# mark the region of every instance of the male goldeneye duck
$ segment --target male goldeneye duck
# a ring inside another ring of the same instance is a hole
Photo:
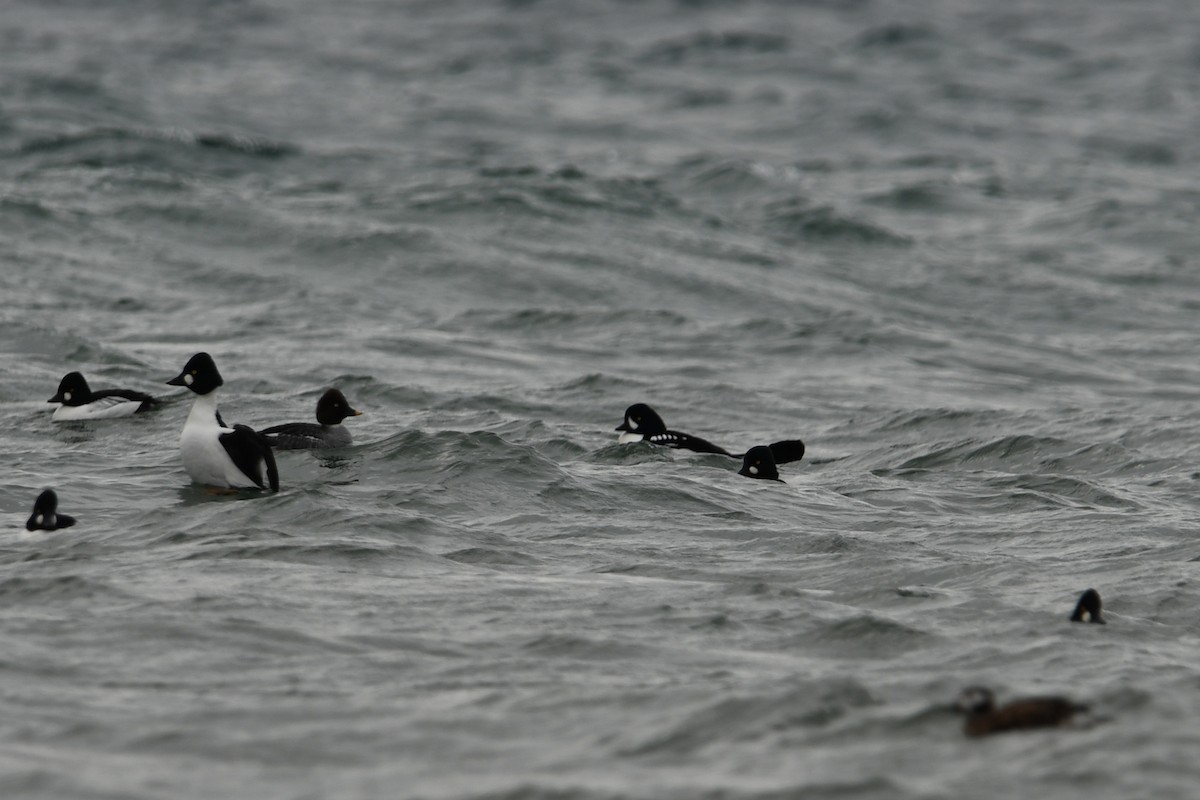
[[[641,441],[703,453],[709,453],[732,456],[728,451],[705,440],[683,433],[668,430],[662,418],[646,404],[639,403],[631,406],[626,410],[623,423],[614,429],[621,432],[618,440],[621,444]]]
[[[955,708],[967,715],[964,731],[966,735],[975,737],[1017,730],[1063,726],[1072,722],[1076,714],[1088,711],[1088,707],[1063,697],[1034,697],[1015,700],[997,709],[994,696],[990,689],[976,686],[965,689],[960,695]]]
[[[783,482],[779,477],[775,459],[769,446],[760,445],[753,447],[744,455],[742,467],[737,474],[755,479],[770,480]]]
[[[363,415],[361,411],[352,408],[340,390],[331,388],[323,394],[316,404],[316,423],[287,423],[266,428],[261,431],[275,449],[303,449],[345,447],[352,443],[351,432],[341,423],[348,417]]]
[[[744,460],[747,454],[737,455],[705,440],[684,433],[668,430],[660,416],[646,404],[639,403],[631,406],[626,410],[623,423],[614,429],[622,432],[617,442],[624,443],[644,441],[654,444],[703,453],[717,454]],[[801,460],[805,451],[805,446],[801,440],[785,440],[768,445],[776,465]]]
[[[32,513],[25,526],[28,531],[41,530],[47,530],[51,531],[72,526],[76,523],[76,519],[68,515],[57,513],[58,498],[54,489],[46,489],[36,499]]]
[[[46,402],[60,404],[52,416],[52,421],[61,422],[124,417],[153,408],[162,402],[143,392],[121,389],[110,389],[93,392],[82,374],[78,372],[70,372],[61,379],[57,393]]]
[[[217,410],[217,394],[223,380],[212,358],[204,351],[190,358],[180,375],[168,381],[168,385],[185,386],[197,396],[182,431],[180,442],[183,465],[195,483],[224,488],[256,488],[278,491],[278,473],[272,449],[265,437],[246,425],[226,426]]]
[[[1106,620],[1102,617],[1101,598],[1096,589],[1088,588],[1081,596],[1070,618],[1074,622],[1084,622],[1100,624],[1106,624]]]

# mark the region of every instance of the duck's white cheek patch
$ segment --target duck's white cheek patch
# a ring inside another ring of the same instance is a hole
[[[622,432],[619,437],[618,442],[620,444],[639,442],[643,440],[643,435],[639,433],[627,432]]]
[[[35,519],[35,524],[39,526],[43,525],[44,518],[42,514],[38,514]]]
[[[183,379],[186,386],[191,386],[194,381],[194,376],[190,374],[185,374]]]
[[[631,418],[626,421],[628,426],[631,430],[637,430],[639,426],[638,422]]]
[[[750,466],[748,471],[752,475],[758,475],[759,471],[757,467],[755,466]]]
[[[63,396],[65,401],[70,401],[72,398],[72,393],[70,392],[65,392]]]

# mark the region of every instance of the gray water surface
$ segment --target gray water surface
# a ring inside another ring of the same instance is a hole
[[[0,511],[0,793],[7,798],[210,798],[647,799],[1196,797],[1200,740],[1198,319],[1200,39],[1191,2],[747,2],[341,2],[93,3],[14,0],[0,14]],[[223,418],[259,427],[309,419],[321,391],[336,384],[365,415],[348,421],[356,444],[333,453],[280,452],[281,493],[216,497],[188,483],[177,445],[191,399],[164,384],[199,349],[212,353],[224,375]],[[968,684],[992,685],[1001,698],[1057,692],[1091,704],[1099,721],[1084,727],[967,741],[949,703]],[[738,451],[777,439],[803,438],[807,457],[782,469],[787,485],[741,479],[736,460],[617,443],[613,429],[632,402],[652,404],[671,426]],[[122,386],[169,396],[166,408],[131,420],[55,425],[45,400],[72,369],[100,388]],[[51,485],[80,524],[60,533],[23,532],[34,496]],[[1109,626],[1068,624],[1075,597],[1090,585],[1105,596]]]

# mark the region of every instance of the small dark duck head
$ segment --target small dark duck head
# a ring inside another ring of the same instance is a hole
[[[752,448],[744,455],[742,467],[738,474],[749,478],[780,481],[775,459],[769,446],[761,445]]]
[[[1100,624],[1107,624],[1102,614],[1102,604],[1100,594],[1094,589],[1089,587],[1081,596],[1070,618],[1074,622],[1086,622]]]
[[[165,383],[169,385],[182,386],[186,387],[198,395],[206,395],[223,385],[223,380],[211,356],[205,352],[200,352],[190,358],[179,375]]]
[[[997,709],[994,695],[991,690],[980,686],[974,686],[963,689],[954,707],[967,715],[964,731],[967,736],[981,736],[1011,731],[1062,726],[1071,723],[1076,714],[1087,710],[1087,706],[1081,705],[1062,697],[1034,697],[1015,700]]]
[[[639,403],[630,406],[625,412],[623,423],[614,429],[618,431],[641,434],[646,437],[667,432],[666,426],[661,417],[651,408],[647,404]]]
[[[323,425],[339,425],[346,417],[363,415],[361,411],[351,407],[342,393],[336,389],[328,389],[317,402],[316,413],[317,421]]]
[[[46,489],[36,499],[32,514],[26,524],[26,529],[30,531],[37,530],[55,530],[72,526],[76,520],[68,515],[57,513],[57,505],[58,501],[56,493],[53,489]]]
[[[78,372],[70,372],[61,379],[56,394],[46,401],[50,403],[60,403],[66,405],[83,405],[91,399],[91,390],[83,375]]]

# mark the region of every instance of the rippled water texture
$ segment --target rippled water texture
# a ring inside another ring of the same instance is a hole
[[[1195,797],[1200,743],[1198,311],[1200,46],[1192,3],[1094,0],[1008,4],[969,0],[823,2],[230,0],[210,3],[13,1],[0,11],[0,506],[0,793],[6,798],[421,798],[429,800]],[[356,444],[332,453],[280,452],[281,493],[217,497],[189,484],[177,447],[190,399],[164,383],[199,349],[212,353],[224,375],[223,418],[259,427],[311,418],[319,394],[336,384],[365,415],[347,421]],[[1063,693],[1094,708],[1094,725],[969,741],[949,705],[970,684],[991,685],[1000,697]],[[632,402],[650,403],[672,426],[733,450],[802,437],[809,453],[781,470],[787,485],[742,479],[737,460],[616,443],[614,428]],[[55,425],[45,400],[72,369],[99,388],[126,387],[169,397],[163,409],[128,420]],[[23,531],[35,495],[49,485],[79,525],[56,534]],[[1108,626],[1068,624],[1075,598],[1090,585],[1105,597]]]

